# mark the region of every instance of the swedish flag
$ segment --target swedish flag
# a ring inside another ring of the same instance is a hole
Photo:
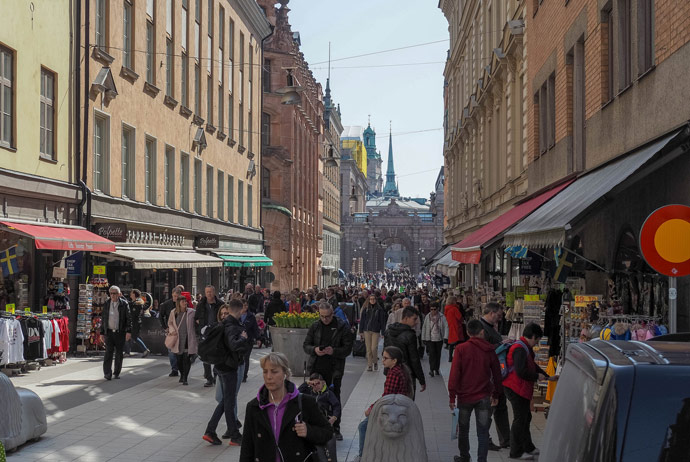
[[[0,253],[0,264],[2,267],[2,272],[4,277],[15,274],[19,271],[17,259],[16,250],[17,246],[15,245],[1,252]]]

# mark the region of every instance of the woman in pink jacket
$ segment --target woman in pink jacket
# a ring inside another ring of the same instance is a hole
[[[197,339],[195,333],[195,329],[194,320],[195,310],[188,307],[188,302],[186,298],[181,297],[176,300],[176,307],[169,317],[168,326],[168,331],[165,342],[166,346],[176,355],[178,367],[180,371],[180,382],[184,385],[188,385],[188,376],[191,366],[190,355],[197,355]]]

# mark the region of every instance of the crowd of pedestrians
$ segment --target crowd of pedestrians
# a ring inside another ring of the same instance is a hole
[[[426,278],[413,276],[406,272],[386,272],[373,275],[351,275],[347,284],[321,290],[317,287],[283,293],[248,284],[243,293],[217,293],[213,286],[205,286],[203,295],[194,297],[181,286],[173,288],[170,299],[160,304],[157,315],[165,332],[172,377],[187,386],[192,363],[198,358],[203,364],[204,387],[216,387],[216,405],[202,437],[212,445],[220,445],[225,438],[230,446],[241,446],[241,460],[303,460],[307,449],[326,451],[326,459],[335,460],[336,442],[343,439],[340,429],[342,416],[341,390],[347,357],[363,342],[368,372],[379,371],[379,360],[386,378],[383,394],[403,394],[413,399],[428,386],[421,359],[429,354],[428,378],[440,376],[442,349],[447,347],[451,370],[448,383],[451,410],[458,408],[458,461],[469,461],[469,425],[472,412],[476,414],[479,447],[477,461],[486,461],[488,451],[510,448],[510,458],[529,459],[538,453],[529,434],[533,383],[544,373],[536,365],[532,348],[543,335],[538,325],[528,324],[522,338],[509,347],[505,362],[501,366],[495,350],[505,343],[497,328],[502,318],[502,306],[487,302],[480,313],[467,312],[454,293],[421,284]],[[305,381],[300,388],[290,381],[291,371],[306,365],[288,364],[285,355],[276,352],[265,355],[260,361],[264,382],[255,399],[247,404],[244,426],[238,418],[238,391],[248,377],[252,348],[271,346],[271,326],[275,326],[275,316],[282,312],[318,312],[318,319],[309,327],[302,347],[308,356]],[[111,302],[104,308],[103,327],[107,347],[103,365],[105,379],[119,378],[127,342],[141,349],[143,357],[150,351],[138,334],[142,316],[149,308],[140,291],[132,289],[127,302],[117,286],[110,287]],[[364,446],[370,407],[359,427],[361,457]],[[488,435],[493,423],[499,440],[494,443]],[[218,426],[224,415],[226,429],[219,438]],[[512,403],[514,419],[510,426],[507,403]],[[379,358],[379,345],[382,337],[384,349]]]

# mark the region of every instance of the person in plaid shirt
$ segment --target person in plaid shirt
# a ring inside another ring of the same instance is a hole
[[[400,394],[412,398],[411,374],[408,366],[404,362],[403,352],[397,347],[393,346],[389,346],[384,348],[382,356],[382,361],[386,378],[382,396],[393,394]],[[364,446],[365,437],[368,424],[368,417],[375,403],[373,403],[365,412],[365,418],[359,425],[359,453],[357,461],[361,458]]]

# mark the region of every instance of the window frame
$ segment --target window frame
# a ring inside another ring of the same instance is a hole
[[[264,63],[262,71],[263,77],[262,83],[263,85],[263,91],[267,93],[271,93],[271,85],[272,61],[269,59],[264,59]]]
[[[136,200],[136,173],[135,169],[136,157],[136,128],[122,121],[121,128],[121,196],[123,199]]]
[[[154,20],[147,15],[146,26],[146,82],[156,87],[156,68],[155,64],[156,36],[156,30]]]
[[[175,195],[176,191],[175,186],[175,147],[166,144],[165,148],[164,183],[164,205],[169,208],[174,209],[175,207]]]
[[[14,82],[16,79],[16,51],[10,48],[0,44],[0,147],[11,149],[15,149],[16,143],[15,129],[17,108],[15,87]],[[4,113],[5,101],[5,93],[4,88],[9,88],[9,93],[11,98],[10,107],[10,114]],[[6,56],[9,56],[10,64],[10,78],[5,77],[6,72],[5,67]],[[7,132],[9,132],[9,141],[5,141]],[[9,124],[5,123],[6,118],[9,118]]]
[[[93,151],[93,190],[99,192],[106,194],[110,194],[110,115],[94,108]],[[97,126],[99,122],[103,123],[104,136],[100,136],[103,150],[99,155],[97,148]],[[98,165],[97,156],[100,155],[103,159],[101,172],[97,170]],[[100,184],[99,178],[102,180],[102,184]]]
[[[201,215],[202,213],[202,186],[203,164],[200,159],[194,158],[194,198],[194,213]]]
[[[271,115],[266,112],[262,112],[261,131],[261,137],[262,147],[271,146],[270,142],[271,126]]]
[[[95,35],[94,44],[101,49],[105,49],[108,48],[108,16],[109,0],[96,0],[95,12],[94,31]]]
[[[213,166],[207,163],[206,168],[206,216],[210,218],[214,218],[214,197],[215,191],[214,187],[215,175],[215,170]]]
[[[247,185],[247,226],[253,227],[253,186],[250,182]]]
[[[130,70],[134,70],[134,64],[135,60],[133,55],[134,49],[134,39],[135,41],[134,32],[134,5],[128,0],[123,0],[123,32],[122,61],[122,66]]]
[[[232,223],[235,217],[234,214],[235,210],[234,203],[235,194],[234,193],[234,184],[235,184],[233,175],[228,174],[227,183],[227,188],[228,210],[227,221]]]
[[[270,199],[270,169],[264,166],[261,166],[261,188],[262,198]]]
[[[157,175],[157,139],[149,135],[145,135],[145,155],[144,164],[145,186],[145,202],[152,204],[156,204],[157,202],[156,179]],[[149,147],[152,143],[153,149],[150,153]]]
[[[237,192],[237,199],[238,203],[237,206],[237,223],[244,226],[244,181],[238,179],[237,182],[238,189]]]
[[[190,212],[189,196],[190,178],[190,155],[180,150],[180,209],[186,212]]]
[[[57,138],[57,123],[55,102],[55,98],[57,94],[57,74],[44,66],[41,66],[40,94],[39,98],[40,102],[40,115],[39,130],[40,134],[39,151],[40,158],[47,160],[53,161],[57,160],[57,148],[56,144]],[[48,98],[44,93],[46,89],[44,80],[44,76],[52,78],[52,98]],[[52,152],[47,152],[42,148],[47,145],[48,138],[50,139]],[[52,123],[52,127],[47,127],[47,123],[42,122],[47,119],[47,117],[50,112]],[[48,137],[47,131],[50,131],[50,136]]]
[[[225,174],[222,170],[218,169],[216,176],[217,176],[216,183],[216,215],[219,220],[224,220],[225,196]]]
[[[637,0],[637,30],[638,44],[637,73],[638,77],[643,75],[655,66],[655,17],[654,0]]]

